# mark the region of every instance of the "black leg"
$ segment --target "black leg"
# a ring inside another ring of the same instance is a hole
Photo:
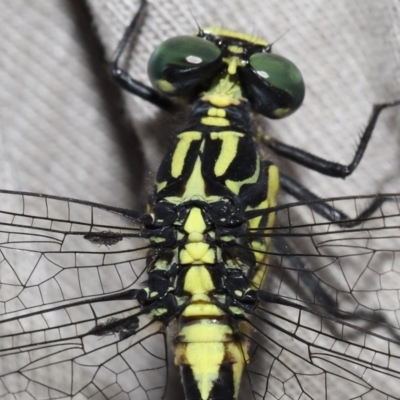
[[[378,197],[363,211],[358,215],[356,219],[353,219],[341,211],[336,209],[324,202],[312,202],[321,199],[296,181],[289,177],[283,174],[280,174],[280,184],[283,190],[300,201],[310,201],[309,207],[317,213],[329,221],[333,222],[342,227],[352,227],[362,223],[365,219],[374,214],[387,199],[383,197]]]
[[[361,136],[360,142],[357,148],[356,152],[352,161],[349,165],[345,165],[329,161],[281,142],[268,136],[261,137],[261,140],[276,153],[306,167],[326,175],[334,177],[344,178],[351,174],[355,170],[363,156],[381,111],[387,108],[400,105],[400,99],[389,103],[374,105],[371,116],[365,129]]]
[[[300,294],[300,298],[305,300],[306,304],[305,306],[298,304],[279,295],[270,293],[263,290],[257,290],[258,298],[268,303],[274,303],[292,307],[319,315],[323,315],[318,309],[314,309],[314,306],[322,306],[326,312],[326,316],[332,317],[332,320],[340,323],[347,320],[363,319],[372,326],[376,326],[376,323],[385,324],[386,328],[390,329],[399,341],[398,331],[388,326],[388,322],[384,317],[373,311],[364,310],[356,312],[353,314],[340,310],[340,305],[337,299],[333,297],[322,288],[320,279],[311,271],[307,267],[303,262],[297,251],[291,247],[284,238],[280,237],[272,243],[277,253],[285,256],[288,263],[289,274],[285,276],[285,282],[297,289],[298,285],[297,278],[290,279],[290,271],[298,272],[298,277],[303,283],[302,288],[312,294],[311,302],[307,298],[307,293]],[[364,329],[368,329],[365,325]],[[350,325],[345,323],[345,325],[352,326]]]
[[[337,303],[330,295],[321,288],[320,281],[307,267],[303,262],[297,251],[291,247],[288,241],[284,237],[280,236],[273,240],[273,251],[285,256],[288,264],[288,271],[285,271],[285,282],[295,289],[298,284],[297,279],[290,273],[293,271],[298,274],[298,277],[303,283],[302,289],[309,292],[300,294],[300,298],[307,300],[311,294],[312,298],[310,303],[322,305],[325,309],[329,309],[331,315],[337,312]]]
[[[127,28],[115,51],[111,65],[111,72],[113,77],[122,88],[159,107],[167,111],[173,111],[177,108],[174,102],[170,99],[162,95],[152,88],[135,79],[126,71],[120,68],[119,63],[120,58],[129,40],[137,34],[138,27],[140,26],[140,22],[143,17],[147,7],[147,0],[141,0],[141,5],[130,24]]]

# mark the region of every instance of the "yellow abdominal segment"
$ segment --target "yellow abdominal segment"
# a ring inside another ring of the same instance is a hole
[[[247,349],[247,343],[234,340],[232,329],[229,325],[221,323],[216,319],[201,319],[198,323],[184,327],[181,331],[178,338],[179,342],[176,346],[176,352],[175,363],[180,366],[185,365],[190,366],[198,387],[202,400],[207,400],[214,385],[218,379],[220,374],[222,364],[228,364],[232,371],[235,384],[234,391],[236,398],[238,395],[240,382],[243,370],[245,365],[248,360]]]

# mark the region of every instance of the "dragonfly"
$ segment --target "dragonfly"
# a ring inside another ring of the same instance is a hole
[[[170,220],[184,224],[171,208],[155,207],[153,215],[64,198],[3,191],[2,209],[5,237],[3,253],[5,260],[2,287],[10,297],[6,299],[7,318],[3,321],[5,351],[2,365],[11,369],[17,366],[16,375],[6,370],[2,379],[7,392],[24,390],[32,396],[57,397],[78,395],[89,397],[101,395],[107,398],[128,395],[132,398],[162,398],[171,366],[163,347],[166,327],[162,309],[157,306],[151,319],[142,311],[143,302],[155,297],[132,288],[145,280],[144,271],[160,260],[161,246],[155,242],[169,240],[161,231],[157,241],[147,230],[160,221],[163,233]],[[241,344],[243,360],[251,359],[245,374],[254,396],[303,395],[315,398],[355,393],[361,396],[382,393],[395,398],[396,362],[397,329],[388,306],[371,305],[370,293],[363,300],[370,276],[364,276],[366,270],[372,273],[382,265],[385,256],[390,257],[389,282],[395,275],[394,251],[378,247],[385,235],[396,238],[397,196],[391,195],[365,198],[347,198],[323,200],[308,198],[306,202],[249,211],[244,216],[247,222],[277,214],[276,229],[262,222],[237,234],[237,243],[224,255],[241,262],[251,262],[251,255],[244,241],[251,241],[251,252],[266,254],[266,250],[253,247],[271,238],[274,251],[269,251],[271,258],[258,263],[268,265],[268,288],[258,291],[257,300],[265,304],[253,310],[255,293],[250,291],[244,297],[235,292],[247,288],[233,285],[235,306],[245,308],[247,316],[240,316],[236,329],[243,341],[249,340],[249,346]],[[242,215],[215,200],[204,215],[221,230],[239,226]],[[342,206],[351,206],[355,220],[346,224],[342,214],[334,212]],[[196,219],[194,210],[209,207],[198,199],[192,203],[190,214]],[[390,290],[382,282],[375,290],[379,299]],[[363,199],[373,203],[372,211],[363,212]],[[324,389],[314,387],[321,376]],[[140,301],[135,307],[128,303],[135,298]],[[308,365],[306,375],[300,366],[302,362]],[[167,329],[178,330],[171,320]],[[26,303],[33,296],[39,304]],[[182,346],[175,331],[176,347]],[[244,277],[235,276],[230,285]],[[330,213],[334,215],[333,221],[326,220]],[[371,261],[359,261],[369,255]],[[390,352],[385,348],[390,343],[393,348]],[[337,382],[344,382],[337,392]],[[388,354],[394,357],[385,363]],[[340,249],[330,253],[331,247]],[[294,287],[291,295],[286,290]],[[11,288],[23,291],[17,294]],[[291,238],[290,247],[285,239]],[[309,265],[301,261],[306,257]],[[236,396],[223,394],[224,398]]]

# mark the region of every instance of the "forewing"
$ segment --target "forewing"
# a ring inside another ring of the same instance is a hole
[[[2,301],[4,305],[3,313],[8,313],[12,311],[29,310],[36,306],[53,305],[72,300],[109,293],[130,287],[137,282],[144,269],[147,243],[140,237],[138,223],[134,220],[97,207],[81,204],[75,201],[68,201],[51,198],[7,193],[1,193],[0,202],[2,210],[0,214],[1,234],[0,248],[2,259],[1,266]],[[113,232],[117,235],[124,235],[121,240],[109,246],[94,243],[84,238],[84,234],[90,233]]]
[[[146,264],[146,251],[148,244],[140,236],[138,218],[124,217],[104,206],[71,200],[25,194],[2,192],[0,196],[1,211],[0,216],[0,283],[1,316],[0,323],[0,393],[36,399],[67,398],[80,394],[85,398],[110,398],[118,394],[118,398],[152,399],[161,398],[166,382],[166,359],[164,338],[159,325],[141,315],[137,333],[122,339],[117,332],[105,332],[101,337],[88,334],[95,326],[134,315],[140,310],[135,300],[103,301],[102,297],[116,294],[134,287],[140,288]],[[106,239],[95,242],[92,237],[102,238],[101,232],[107,232]],[[91,240],[83,238],[87,233],[92,233]]]
[[[397,196],[387,196],[388,200],[381,205],[379,210],[369,217],[360,219],[356,226],[346,228],[325,220],[314,212],[306,205],[298,205],[281,210],[278,214],[277,226],[272,233],[273,239],[272,254],[268,261],[267,291],[292,300],[301,300],[306,304],[313,307],[321,306],[326,308],[328,312],[360,316],[376,321],[378,317],[384,319],[386,324],[398,330],[399,324],[396,313],[399,308],[400,270],[400,214]],[[370,198],[344,198],[329,202],[334,207],[345,210],[357,220]]]
[[[262,302],[251,320],[252,356],[248,371],[255,398],[284,398],[319,399],[398,399],[400,383],[400,332],[399,328],[400,250],[400,216],[397,196],[385,196],[389,199],[370,217],[360,218],[362,211],[373,198],[345,198],[327,202],[332,206],[344,210],[353,217],[360,220],[357,226],[344,228],[325,220],[310,209],[309,205],[286,206],[278,212],[276,229],[265,234],[272,237],[271,256],[267,261],[268,273],[264,289],[267,293],[277,295],[278,303]]]
[[[388,342],[385,337],[380,337],[352,328],[345,322],[336,321],[290,307],[269,306],[261,306],[251,321],[251,344],[250,361],[247,371],[248,378],[251,383],[251,388],[256,399],[284,398],[297,399],[364,399],[397,399],[400,380],[400,348],[399,343]]]

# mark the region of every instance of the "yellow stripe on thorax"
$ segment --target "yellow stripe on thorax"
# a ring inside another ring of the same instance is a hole
[[[261,240],[253,240],[250,245],[253,250],[257,263],[257,271],[252,281],[255,287],[259,288],[262,284],[265,275],[267,271],[267,267],[265,262],[268,256],[266,253],[268,250],[270,242],[270,238],[265,238]],[[278,190],[279,190],[279,169],[274,165],[270,165],[268,169],[268,183],[267,198],[255,208],[260,210],[276,206]],[[262,221],[263,217],[257,217],[249,220],[249,229],[260,229],[260,233],[262,233],[262,228],[271,228],[274,226],[275,218],[275,213],[269,213],[267,222],[263,225]]]
[[[250,184],[255,183],[258,181],[260,172],[260,161],[259,157],[257,157],[256,164],[256,168],[254,174],[248,178],[242,181],[226,180],[225,183],[226,187],[230,189],[233,193],[238,194],[242,186],[246,184]]]
[[[212,140],[221,140],[222,142],[221,150],[219,154],[218,158],[215,163],[214,172],[217,177],[221,176],[226,172],[230,165],[237,155],[239,140],[241,137],[245,137],[243,133],[232,131],[225,131],[223,132],[211,132],[210,136]]]
[[[201,198],[205,199],[207,197],[205,191],[205,182],[202,173],[202,162],[200,156],[198,156],[195,163],[192,173],[186,183],[185,193],[182,196],[182,201],[188,200],[194,198],[194,197]]]
[[[201,132],[193,131],[189,131],[181,133],[177,136],[179,140],[177,144],[172,158],[171,173],[172,177],[177,178],[182,174],[186,156],[192,142],[195,141],[201,140],[202,136]]]

